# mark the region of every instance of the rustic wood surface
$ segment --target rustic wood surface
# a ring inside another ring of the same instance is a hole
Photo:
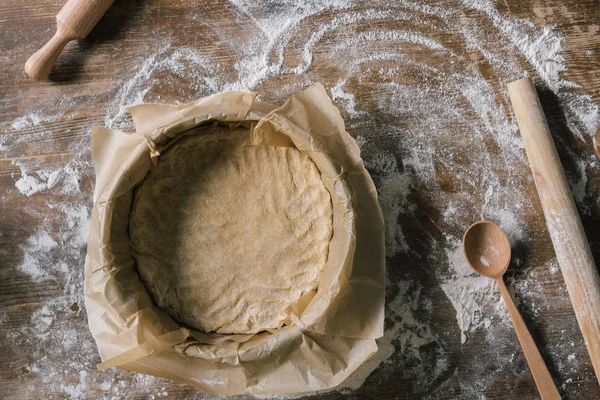
[[[28,330],[35,313],[49,301],[65,293],[60,280],[35,281],[17,269],[24,262],[23,247],[40,224],[57,227],[63,222],[53,220],[54,206],[76,195],[47,190],[26,198],[14,187],[24,165],[37,169],[62,167],[77,156],[89,164],[90,127],[104,124],[109,106],[160,39],[169,38],[171,48],[186,47],[198,48],[205,56],[224,65],[233,65],[237,58],[223,41],[236,41],[231,4],[220,1],[141,0],[117,1],[86,39],[68,45],[47,82],[35,82],[25,75],[23,64],[55,31],[55,15],[61,9],[63,1],[7,0],[0,3],[0,240],[0,398],[28,399],[41,398],[210,398],[190,386],[161,379],[146,381],[140,375],[117,369],[100,372],[94,366],[100,361],[88,330],[83,302],[77,301],[57,313],[49,329],[69,327],[68,351],[58,346],[41,350],[37,337]],[[461,226],[448,226],[432,203],[430,193],[412,192],[416,218],[406,222],[404,233],[413,250],[387,259],[387,278],[397,282],[408,273],[416,277],[433,305],[431,329],[439,339],[419,348],[420,362],[435,359],[440,350],[448,357],[443,373],[431,383],[402,374],[414,360],[403,357],[401,342],[393,342],[398,352],[387,360],[385,366],[374,371],[359,389],[317,394],[317,398],[478,398],[493,399],[536,398],[537,392],[514,333],[498,338],[493,349],[482,331],[471,336],[466,344],[461,344],[455,311],[428,266],[445,260],[431,259],[425,236],[442,238],[447,231],[458,236],[473,220],[462,221]],[[546,265],[555,257],[532,181],[525,178],[518,188],[531,196],[534,210],[523,215],[533,240],[513,252],[529,270],[512,266],[508,273],[513,283],[534,271],[549,306],[541,313],[528,303],[526,293],[515,293],[520,309],[564,398],[599,399],[600,389],[590,363],[560,274],[551,274]],[[495,2],[495,8],[514,17],[528,19],[538,26],[555,25],[565,39],[563,45],[566,68],[561,77],[579,83],[581,91],[590,94],[597,105],[600,101],[600,8],[597,1],[504,0]],[[568,175],[578,171],[570,155],[592,155],[591,140],[574,142],[564,120],[564,110],[550,92],[541,91],[541,99],[558,144]],[[600,260],[600,208],[596,200],[600,194],[600,172],[590,167],[587,181],[589,210],[582,218],[596,260]],[[283,74],[254,87],[267,100],[278,103],[307,83],[296,75]],[[327,36],[306,75],[330,88],[341,78],[335,66],[327,63],[319,52],[329,50]],[[155,88],[149,100],[168,102],[189,100],[199,93],[188,89],[190,83],[171,81]],[[84,169],[79,187],[89,208],[93,189],[93,170]],[[460,191],[460,183],[454,174],[439,174],[439,188],[448,192]],[[356,104],[374,104],[381,93],[369,90],[367,85],[356,91]],[[38,111],[56,118],[15,127],[14,120]],[[85,247],[72,254],[67,268],[83,271]],[[355,122],[347,127],[353,136],[368,137],[372,127]],[[487,354],[515,353],[508,365],[496,365]],[[39,369],[42,364],[70,366],[45,378]],[[402,124],[365,106],[372,121]],[[575,370],[561,367],[572,353],[578,359]],[[327,12],[311,19],[312,27],[332,18]],[[303,44],[292,42],[286,53],[301,54]],[[464,24],[479,22],[477,14],[465,12]],[[216,34],[215,27],[228,28],[232,36],[227,39]],[[448,39],[443,45],[464,53],[463,46]],[[382,141],[381,148],[395,149],[393,141]],[[463,385],[447,383],[457,381],[472,382],[470,391]],[[455,157],[469,159],[469,147]],[[569,342],[570,352],[555,350]],[[391,290],[386,296],[393,300],[399,291]],[[494,75],[481,64],[482,74]],[[277,8],[265,6],[265,14]],[[472,193],[474,201],[484,193]],[[419,75],[414,75],[414,85],[419,83]],[[394,24],[383,19],[380,25]],[[357,11],[366,8],[358,3]],[[474,65],[482,62],[475,56]]]

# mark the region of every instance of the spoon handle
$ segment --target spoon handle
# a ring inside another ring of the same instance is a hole
[[[507,308],[511,317],[517,335],[542,400],[547,400],[562,399],[547,368],[543,359],[523,319],[516,306],[502,278],[502,276],[495,279],[499,286]]]

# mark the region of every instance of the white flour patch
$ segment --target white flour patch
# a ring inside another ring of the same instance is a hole
[[[71,202],[48,203],[46,214],[55,217],[42,221],[36,232],[30,236],[22,247],[23,259],[16,270],[27,275],[32,281],[32,285],[44,285],[49,293],[56,292],[56,296],[45,301],[44,305],[32,313],[30,324],[15,332],[10,337],[15,346],[28,349],[35,357],[35,362],[24,367],[26,371],[34,375],[47,390],[63,394],[70,398],[76,399],[84,397],[88,391],[88,367],[93,365],[97,356],[95,347],[85,325],[85,320],[79,317],[83,303],[83,268],[89,225],[89,206],[79,199]],[[62,354],[60,365],[55,361],[56,354]]]
[[[508,322],[508,315],[494,280],[477,274],[470,269],[463,254],[461,244],[454,241],[453,245],[454,249],[448,253],[449,261],[451,268],[448,277],[442,279],[441,287],[452,303],[456,311],[456,319],[461,332],[461,343],[466,343],[468,339],[468,334],[482,328],[489,328],[493,320]]]
[[[87,372],[82,370],[83,371],[79,371],[79,382],[75,385],[70,385],[62,384],[61,387],[62,392],[68,395],[72,398],[80,398],[84,397],[87,392],[88,387],[87,382]]]
[[[61,168],[52,170],[42,169],[31,171],[27,166],[15,161],[15,165],[19,166],[21,170],[21,177],[15,182],[15,186],[21,194],[28,197],[40,192],[57,187],[61,187],[58,193],[63,194],[71,194],[78,193],[80,189],[81,174],[79,170],[76,166],[76,162],[71,162]]]
[[[480,258],[480,261],[484,266],[489,267],[490,265],[490,261],[487,259],[488,258],[482,255]]]
[[[112,385],[112,381],[108,380],[106,380],[99,386],[102,391],[108,391],[111,389]]]
[[[148,57],[144,63],[138,66],[136,74],[122,85],[115,96],[115,98],[109,107],[107,115],[104,122],[106,127],[112,129],[125,129],[132,126],[128,119],[126,108],[135,105],[143,103],[145,95],[149,89],[140,89],[136,88],[136,84],[146,81],[155,67],[156,69],[156,58],[163,54],[167,47],[163,46],[154,54]]]
[[[410,380],[419,385],[428,385],[446,371],[448,356],[442,351],[438,353],[435,361],[431,365],[423,355],[423,347],[439,340],[431,330],[431,321],[422,317],[424,310],[426,315],[430,305],[428,300],[422,294],[423,288],[412,281],[401,281],[396,287],[399,291],[394,300],[386,305],[388,312],[387,317],[393,321],[392,325],[386,329],[382,338],[377,341],[379,351],[340,385],[339,389],[358,389],[377,367],[387,370],[384,374],[389,375],[398,374],[394,361],[388,361],[394,355],[399,356],[404,366],[400,378]]]
[[[8,135],[0,135],[0,151],[4,152],[4,151],[8,150],[8,142],[10,141]]]
[[[21,130],[29,128],[38,126],[41,124],[55,122],[59,120],[62,116],[62,113],[54,115],[46,115],[39,111],[33,111],[21,117],[14,119],[11,124],[11,128],[15,130]]]
[[[551,273],[551,274],[555,274],[559,272],[560,271],[560,267],[556,259],[554,258],[553,258],[545,264],[545,267],[548,268]]]
[[[425,36],[418,33],[401,31],[374,31],[370,31],[362,33],[352,37],[353,38],[335,49],[338,51],[344,48],[349,44],[352,44],[358,42],[381,41],[395,41],[404,42],[417,45],[421,45],[433,50],[440,50],[445,52],[449,51],[443,46],[434,40],[430,39]]]
[[[346,109],[354,119],[355,118],[365,113],[356,110],[356,102],[354,94],[345,92],[343,88],[347,80],[341,80],[330,90],[332,100],[344,103]]]
[[[48,212],[59,215],[64,222],[56,231],[51,228],[40,229],[28,238],[25,244],[20,248],[23,252],[23,259],[17,270],[27,275],[35,282],[40,282],[50,280],[60,282],[65,296],[57,299],[63,302],[71,303],[83,300],[83,262],[85,246],[87,242],[89,230],[89,215],[90,211],[88,205],[72,205],[64,203],[57,205],[48,205]]]
[[[284,58],[283,52],[299,23],[305,19],[324,11],[345,10],[351,3],[341,0],[311,2],[302,6],[295,4],[289,4],[290,8],[281,13],[274,12],[269,18],[261,18],[262,10],[259,4],[238,0],[230,2],[235,6],[241,20],[247,24],[246,28],[248,34],[241,38],[236,34],[237,39],[247,39],[240,43],[230,43],[240,54],[240,58],[232,67],[213,62],[196,49],[188,48],[181,48],[171,51],[169,42],[162,44],[156,52],[145,59],[134,76],[123,83],[109,109],[105,121],[106,126],[113,129],[130,129],[132,126],[126,114],[126,107],[144,102],[153,84],[178,77],[187,79],[192,93],[187,94],[188,100],[226,90],[246,90],[254,88],[271,77],[286,73],[302,73],[283,64]]]
[[[53,171],[39,170],[41,171],[36,171],[37,179],[36,176],[30,175],[26,172],[22,171],[22,177],[15,182],[15,186],[19,191],[22,194],[26,196],[30,196],[41,191],[48,189],[53,188],[57,181],[58,171]]]
[[[370,159],[365,160],[365,166],[369,169],[376,171],[374,178],[377,182],[379,188],[378,193],[378,198],[384,218],[385,225],[386,251],[387,256],[391,257],[408,250],[404,234],[398,220],[401,214],[410,213],[413,206],[406,197],[411,194],[411,177],[409,172],[401,172],[396,160],[392,154],[387,154],[382,152]]]
[[[573,119],[569,118],[567,121],[570,129],[582,136],[586,135],[590,136],[594,134],[600,125],[599,114],[599,110],[598,106],[590,95],[577,95],[577,96],[566,98],[569,105],[569,109],[574,115]],[[582,124],[582,128],[580,128],[575,122],[576,121]]]
[[[524,221],[518,217],[517,211],[524,208],[523,204],[515,204],[516,211],[510,211],[507,209],[499,209],[491,207],[484,211],[484,217],[494,221],[501,227],[508,237],[512,245],[514,245],[529,240],[525,228]]]
[[[595,156],[591,155],[591,159],[580,159],[576,161],[576,165],[578,174],[578,178],[575,182],[571,181],[570,186],[573,197],[577,204],[581,213],[585,214],[589,214],[591,210],[590,205],[585,201],[588,194],[587,190],[588,180],[588,168],[595,166],[596,162]]]
[[[444,210],[443,215],[444,219],[449,219],[455,216],[458,211],[457,205],[451,204]]]
[[[24,254],[22,263],[19,265],[18,270],[28,275],[35,281],[39,281],[43,280],[49,276],[48,262],[53,262],[52,260],[48,260],[48,254],[53,250],[58,247],[58,243],[51,237],[47,231],[39,230],[28,238],[26,244],[22,248]]]

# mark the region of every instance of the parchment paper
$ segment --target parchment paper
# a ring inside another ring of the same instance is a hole
[[[98,368],[118,367],[189,383],[204,391],[218,395],[288,393],[320,390],[338,385],[377,350],[375,339],[383,335],[384,302],[384,226],[374,185],[362,162],[357,144],[345,130],[343,120],[319,83],[293,97],[281,107],[255,101],[255,92],[227,92],[182,105],[139,105],[128,109],[137,128],[135,134],[95,127],[92,132],[92,150],[97,176],[85,273],[85,293],[89,325],[103,361]],[[241,124],[249,128],[253,145],[267,146],[294,146],[308,155],[319,169],[333,204],[333,236],[330,243],[328,260],[317,289],[290,306],[286,325],[272,332],[262,332],[255,335],[219,335],[194,331],[179,325],[153,303],[139,277],[129,244],[128,221],[134,189],[143,179],[162,151],[181,137],[203,129],[189,129],[218,123],[233,126]]]

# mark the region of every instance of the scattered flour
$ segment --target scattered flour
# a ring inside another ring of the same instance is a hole
[[[348,112],[355,117],[365,113],[356,110],[356,102],[354,94],[345,92],[343,87],[346,82],[345,78],[338,82],[331,90],[330,92],[332,100],[345,103],[345,107]]]
[[[409,172],[401,172],[396,160],[392,153],[380,152],[372,158],[365,161],[365,166],[369,169],[375,172],[373,178],[379,189],[378,191],[379,201],[384,217],[385,226],[386,254],[389,257],[405,252],[409,249],[401,226],[398,222],[398,218],[403,214],[410,213],[414,206],[408,201],[407,197],[411,191],[411,177]]]
[[[552,259],[546,263],[545,267],[553,274],[555,274],[560,271],[560,267],[556,259],[554,258]]]
[[[595,158],[588,160],[582,159],[578,160],[576,165],[579,173],[579,176],[576,182],[571,182],[571,189],[573,196],[575,200],[579,206],[580,211],[584,213],[589,213],[590,209],[588,205],[585,201],[587,194],[587,187],[588,181],[587,168],[594,165],[596,163],[595,156],[590,156]]]
[[[71,162],[61,168],[50,170],[44,169],[32,171],[27,166],[15,161],[15,165],[19,166],[21,170],[21,177],[15,182],[15,186],[20,193],[28,197],[40,192],[60,186],[59,194],[71,194],[78,193],[80,189],[80,172],[76,166],[76,162]]]
[[[423,386],[429,385],[448,369],[448,356],[439,344],[438,337],[432,332],[430,316],[426,317],[430,302],[422,294],[423,288],[415,280],[405,280],[390,285],[389,289],[397,289],[399,294],[386,306],[389,310],[387,317],[393,322],[385,331],[383,337],[378,340],[379,351],[340,385],[339,389],[359,389],[374,370],[383,364],[394,368],[394,364],[400,362],[404,367],[400,373],[395,372],[397,379],[406,379]],[[433,360],[424,357],[423,346],[433,345],[437,352],[437,357]],[[426,370],[431,372],[428,374],[422,374]]]
[[[467,334],[481,328],[489,328],[493,319],[497,319],[505,324],[510,322],[507,312],[494,280],[477,274],[469,268],[462,251],[462,246],[460,242],[454,241],[454,248],[448,255],[451,268],[449,278],[442,278],[441,287],[452,303],[457,313],[456,317],[461,333],[461,343],[466,343],[468,338]]]
[[[30,175],[26,172],[22,171],[22,177],[15,183],[15,187],[24,195],[29,196],[44,190],[53,188],[56,183],[57,179],[58,171],[48,172],[50,171],[41,170],[37,171],[38,179],[34,176]]]
[[[11,128],[15,130],[21,130],[29,128],[38,126],[43,123],[55,122],[59,120],[63,115],[62,113],[49,116],[44,114],[39,110],[37,111],[33,111],[21,117],[14,119],[11,124]]]
[[[47,231],[43,230],[39,230],[28,238],[26,243],[22,248],[24,255],[23,262],[19,265],[18,270],[28,275],[35,281],[40,281],[49,276],[46,266],[47,258],[47,254],[57,247],[58,247],[58,243],[51,237]]]
[[[83,371],[79,371],[79,382],[75,385],[61,385],[62,392],[68,395],[72,398],[81,398],[85,397],[87,388],[88,388],[87,381],[87,372],[82,370]]]
[[[51,226],[38,229],[26,242],[21,248],[23,252],[23,259],[16,269],[27,275],[35,282],[41,282],[51,280],[59,282],[63,285],[64,294],[59,300],[69,304],[83,300],[83,259],[89,231],[89,219],[90,207],[84,204],[78,205],[64,203],[55,205],[48,205],[47,212],[55,215],[62,221],[62,225],[56,230]]]
[[[335,80],[323,82],[344,115],[349,131],[356,136],[366,164],[376,184],[386,225],[387,277],[386,329],[377,353],[337,389],[346,394],[364,385],[378,384],[388,379],[403,379],[414,383],[413,396],[457,386],[464,398],[477,398],[487,385],[453,364],[448,352],[483,331],[490,344],[512,333],[510,319],[493,280],[475,275],[466,265],[458,239],[469,223],[481,219],[493,219],[505,230],[514,247],[531,243],[523,215],[535,213],[530,194],[521,189],[531,183],[522,143],[505,92],[505,83],[528,75],[540,79],[564,107],[566,123],[577,141],[588,141],[600,124],[598,105],[574,83],[560,77],[567,64],[562,54],[563,38],[557,28],[507,16],[487,0],[452,0],[429,5],[408,1],[370,3],[356,11],[351,0],[311,0],[306,2],[230,0],[227,11],[235,23],[212,26],[214,33],[236,58],[232,63],[213,58],[201,48],[178,47],[162,39],[119,85],[106,112],[105,126],[115,129],[129,129],[133,126],[124,108],[144,102],[184,102],[225,90],[256,89],[270,101],[279,102],[308,85],[334,74]],[[30,325],[9,334],[16,348],[30,347],[38,359],[26,368],[39,382],[65,397],[82,398],[90,387],[99,387],[110,398],[130,397],[160,385],[161,379],[118,370],[100,374],[92,368],[97,359],[95,346],[80,315],[83,297],[83,267],[89,222],[91,189],[82,193],[82,179],[92,175],[88,149],[77,149],[81,156],[62,167],[48,170],[17,163],[22,173],[14,183],[27,209],[27,196],[49,196],[39,212],[46,216],[20,246],[24,256],[15,267],[35,284],[55,285],[58,296],[33,312]],[[506,279],[513,293],[533,314],[545,312],[551,303],[532,268],[522,280]],[[600,167],[588,159],[581,159],[571,181],[578,204],[585,209],[590,189],[587,176]],[[431,299],[445,297],[456,310],[457,332],[440,332],[432,318],[436,311]],[[11,129],[32,131],[70,115],[48,115],[35,110],[11,122]],[[559,369],[567,374],[576,372],[578,355],[568,337],[554,351],[560,359]],[[512,365],[519,346],[513,341],[488,355],[490,365]],[[67,364],[55,365],[51,352],[68,352]],[[468,145],[474,157],[467,161],[456,156]],[[545,265],[553,275],[560,270],[554,258]],[[10,151],[13,142],[0,138],[0,151]],[[171,93],[164,93],[165,84],[174,86]],[[438,282],[434,290],[425,276]],[[168,397],[163,389],[152,397]],[[418,208],[415,195],[428,209]],[[61,203],[54,194],[65,196]]]

